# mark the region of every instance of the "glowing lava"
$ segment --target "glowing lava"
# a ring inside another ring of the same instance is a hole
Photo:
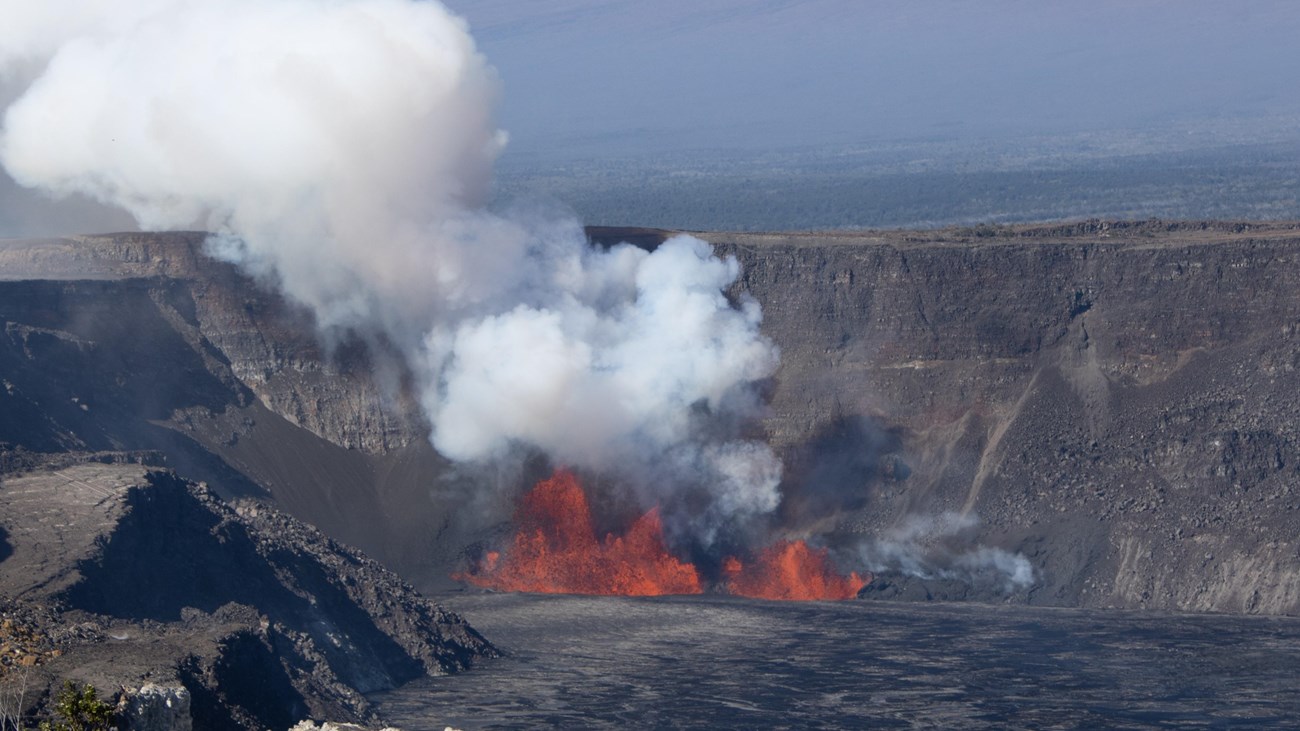
[[[734,557],[724,560],[723,569],[729,593],[747,597],[775,600],[801,601],[853,599],[871,579],[854,573],[844,577],[836,572],[829,561],[827,548],[815,549],[802,540],[793,541],[781,540],[763,549],[747,564]]]
[[[620,536],[610,534],[598,540],[587,499],[574,473],[561,469],[525,494],[513,518],[517,531],[504,551],[488,551],[473,571],[452,577],[474,585],[502,591],[640,596],[702,593],[701,579],[696,567],[673,556],[667,547],[658,510],[652,510],[639,518]],[[803,541],[781,540],[763,549],[746,563],[733,556],[723,560],[723,589],[739,596],[775,600],[851,600],[872,579],[853,573],[843,577],[832,566],[826,549],[814,549]]]
[[[474,572],[454,577],[478,586],[505,591],[642,596],[701,593],[701,583],[695,567],[672,556],[664,543],[662,523],[656,509],[640,517],[622,536],[608,535],[601,542],[596,536],[587,499],[574,474],[563,469],[535,486],[523,499],[515,514],[516,534],[503,555],[490,551]]]

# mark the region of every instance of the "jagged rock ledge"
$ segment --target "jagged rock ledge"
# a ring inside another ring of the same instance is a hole
[[[390,688],[420,676],[456,672],[497,651],[461,619],[437,606],[374,561],[273,508],[250,502],[233,506],[167,470],[106,460],[5,474],[0,479],[0,592],[8,601],[9,633],[29,639],[0,677],[0,682],[12,685],[24,669],[26,711],[39,711],[65,678],[122,698],[122,715],[140,728],[182,728],[159,723],[159,718],[179,718],[178,708],[188,705],[194,728],[284,729],[310,717],[376,726],[380,720],[362,693]]]

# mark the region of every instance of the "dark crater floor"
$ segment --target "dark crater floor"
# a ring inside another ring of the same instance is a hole
[[[718,597],[635,599],[558,596],[466,594],[445,601],[471,618],[509,654],[465,675],[423,680],[375,698],[385,716],[404,728],[568,728],[853,729],[866,728],[1019,729],[1294,728],[1300,706],[1300,620],[1216,615],[1188,615],[959,604],[773,603]]]

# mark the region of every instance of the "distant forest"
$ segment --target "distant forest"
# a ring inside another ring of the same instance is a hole
[[[870,228],[923,228],[957,224],[1002,223],[1099,217],[1117,219],[1300,219],[1300,143],[1276,141],[1262,144],[1242,143],[1202,149],[1147,152],[1113,149],[1056,151],[1039,148],[962,151],[938,144],[885,149],[747,154],[696,153],[651,157],[557,162],[503,160],[497,184],[498,200],[543,199],[572,208],[587,224],[645,226],[695,230],[804,230]]]

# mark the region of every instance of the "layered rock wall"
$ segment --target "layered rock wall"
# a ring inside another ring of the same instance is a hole
[[[763,387],[771,405],[763,427],[788,462],[784,520],[841,535],[843,545],[886,538],[919,521],[960,515],[970,544],[1022,555],[1034,566],[1035,583],[1015,598],[1042,604],[1275,613],[1300,613],[1299,436],[1294,417],[1300,407],[1300,230],[1289,224],[1084,223],[1053,226],[843,234],[699,234],[745,267],[734,296],[753,296],[764,306],[764,331],[782,348],[782,369]],[[432,452],[400,368],[356,343],[322,347],[306,316],[231,268],[202,257],[199,234],[131,235],[0,245],[0,378],[1,463],[22,464],[33,451],[148,449],[224,494],[268,497],[334,536],[364,549],[425,587],[438,585],[464,545],[445,462]],[[637,231],[637,245],[653,248],[663,233]]]
[[[782,348],[782,366],[771,389],[770,435],[797,459],[806,443],[864,417],[881,437],[844,448],[888,452],[833,489],[855,493],[859,510],[836,515],[847,529],[880,536],[917,517],[954,512],[979,519],[979,541],[1029,557],[1039,577],[1027,598],[1035,603],[1235,612],[1296,613],[1300,605],[1300,370],[1300,233],[1291,226],[1169,226],[1152,223],[1115,229],[1093,225],[1044,230],[1005,229],[984,237],[953,233],[820,236],[711,235],[719,251],[737,256],[744,266],[743,287],[764,305],[764,329]]]

